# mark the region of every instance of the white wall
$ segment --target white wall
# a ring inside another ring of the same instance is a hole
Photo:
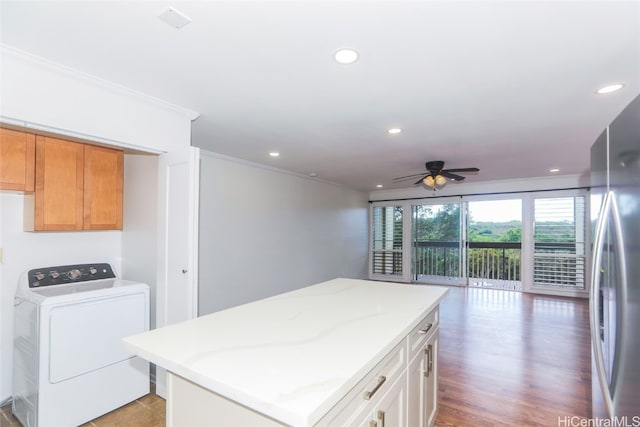
[[[0,114],[4,117],[119,142],[123,145],[165,151],[190,145],[191,120],[197,117],[197,113],[62,66],[5,45],[0,45],[0,85],[2,92],[0,99]]]
[[[197,113],[147,96],[42,59],[4,45],[0,45],[0,119],[5,122],[72,136],[155,152],[181,150],[190,146],[191,120],[197,117]],[[157,271],[157,265],[135,265],[144,255],[122,261],[123,252],[129,257],[132,251],[122,249],[123,237],[121,232],[26,233],[22,231],[22,196],[17,194],[0,193],[0,245],[5,255],[0,268],[0,396],[0,403],[11,397],[13,297],[19,274],[26,269],[51,265],[102,261],[113,262],[118,270],[123,269],[125,278],[143,277],[147,280],[153,280],[153,270]],[[125,201],[125,220],[130,224],[146,212],[144,204]],[[157,189],[158,174],[150,169],[143,179],[155,180]],[[127,189],[130,180],[125,179],[125,192],[140,191],[140,187]],[[168,226],[158,217],[157,229]],[[134,234],[124,237],[125,243],[135,238]],[[149,229],[142,227],[143,233],[150,235]],[[134,172],[129,168],[127,174],[130,178]],[[142,209],[138,214],[130,209]],[[139,262],[154,262],[148,259]]]
[[[365,278],[367,273],[368,226],[367,221],[368,203],[367,194],[269,168],[216,155],[202,150],[201,155],[199,258],[200,269],[199,286],[199,316],[208,313],[338,277]]]
[[[427,198],[462,195],[487,194],[509,192],[518,192],[548,190],[589,187],[590,183],[588,171],[582,175],[566,175],[494,181],[474,182],[463,181],[458,183],[450,182],[444,187],[435,191],[428,189],[423,185],[399,189],[379,190],[370,192],[369,196],[371,201],[394,200],[413,198]]]
[[[122,266],[121,273],[121,278],[145,283],[150,286],[150,327],[155,329],[156,309],[157,257],[158,197],[158,174],[159,156],[153,155],[135,155],[127,154],[124,160],[124,178],[123,223],[121,261]]]

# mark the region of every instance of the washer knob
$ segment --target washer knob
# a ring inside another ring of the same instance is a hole
[[[79,269],[74,269],[67,272],[67,277],[72,280],[76,279],[80,277],[82,273],[81,272]]]
[[[58,278],[60,274],[56,271],[51,271],[49,274],[49,276],[53,279],[54,279]]]
[[[42,273],[36,273],[34,276],[37,281],[40,281],[44,279],[45,277],[46,276]]]
[[[97,273],[97,269],[94,267],[90,267],[89,271],[91,275],[93,275]]]

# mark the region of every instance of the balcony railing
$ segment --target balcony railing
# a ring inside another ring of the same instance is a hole
[[[467,274],[470,279],[486,279],[497,280],[520,281],[521,257],[521,242],[468,242],[467,261],[468,259]],[[425,277],[436,276],[460,276],[460,251],[458,242],[444,242],[431,241],[427,242],[414,242],[414,270],[416,275]]]
[[[466,277],[470,286],[492,287],[506,289],[522,290],[521,253],[521,242],[467,242],[467,253]],[[581,243],[536,243],[534,250],[534,281],[533,286],[575,288],[580,289],[584,288],[584,276],[585,260]],[[428,241],[413,243],[412,271],[414,279],[421,281],[465,280],[461,272],[460,247],[459,242]],[[374,274],[402,275],[402,249],[373,251]]]

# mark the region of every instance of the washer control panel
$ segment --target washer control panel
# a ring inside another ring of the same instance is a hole
[[[28,272],[28,280],[30,289],[31,288],[58,285],[96,280],[114,278],[116,277],[109,263],[99,263],[97,264],[83,264],[59,266],[33,269]]]

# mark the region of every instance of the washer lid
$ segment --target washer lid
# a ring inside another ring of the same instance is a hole
[[[96,281],[78,283],[37,288],[19,289],[15,298],[31,301],[39,305],[50,305],[82,300],[107,297],[137,292],[149,293],[149,286],[143,283],[119,279],[105,279]]]

